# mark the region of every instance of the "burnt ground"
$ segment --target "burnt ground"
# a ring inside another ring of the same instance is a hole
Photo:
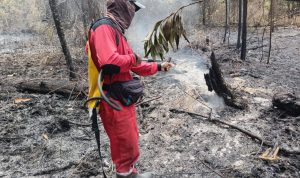
[[[239,126],[261,136],[265,140],[291,150],[300,150],[299,131],[299,117],[291,117],[271,106],[272,97],[276,92],[288,91],[299,95],[300,77],[300,63],[299,59],[300,33],[299,29],[288,28],[275,31],[274,46],[270,63],[260,62],[261,54],[261,48],[254,50],[249,50],[247,61],[239,61],[233,46],[223,47],[217,43],[213,44],[220,65],[227,83],[247,101],[248,109],[244,110],[239,110],[223,105],[222,100],[213,93],[208,93],[202,74],[207,71],[210,53],[199,50],[185,49],[175,56],[174,61],[176,65],[170,73],[163,73],[142,80],[146,86],[144,101],[159,96],[162,98],[142,104],[137,109],[140,134],[141,157],[136,166],[141,172],[145,171],[154,170],[159,177],[190,177],[194,178],[207,177],[300,177],[300,155],[279,154],[280,160],[271,162],[262,160],[257,157],[268,148],[244,134],[229,127],[207,121],[207,119],[173,111],[178,109],[207,115],[209,111],[203,103],[214,109],[213,117]],[[49,45],[37,45],[31,41],[39,40],[34,36],[7,38],[1,41],[0,70],[0,107],[0,177],[102,177],[94,137],[90,127],[87,111],[83,108],[84,99],[53,94],[43,94],[20,92],[14,84],[21,80],[51,79],[62,80],[66,79],[68,75],[62,55],[59,48]],[[82,49],[72,49],[81,83],[85,81],[85,60],[82,56]],[[102,127],[102,152],[104,156],[105,168],[110,176],[113,169],[109,156],[109,144]],[[250,34],[250,49],[259,45],[255,36]],[[212,41],[220,41],[221,37],[219,32],[211,31]],[[193,49],[202,46],[200,42],[194,44]],[[30,100],[21,102],[19,98]]]

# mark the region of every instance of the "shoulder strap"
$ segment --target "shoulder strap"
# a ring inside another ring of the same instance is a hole
[[[119,36],[118,36],[116,24],[114,22],[113,23],[111,19],[107,17],[102,17],[104,18],[101,18],[97,20],[93,23],[92,24],[90,28],[91,29],[95,30],[94,31],[100,26],[104,24],[108,25],[115,29],[116,33],[116,44],[118,48],[119,44]]]

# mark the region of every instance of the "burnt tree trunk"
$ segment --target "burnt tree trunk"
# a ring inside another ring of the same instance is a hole
[[[241,46],[241,38],[242,22],[242,0],[239,0],[239,3],[238,12],[239,10],[238,15],[239,15],[238,20],[238,31],[237,44],[236,48],[239,49]]]
[[[271,53],[272,47],[272,34],[274,31],[274,0],[271,0],[270,9],[270,26],[269,41],[269,46],[268,57],[267,64],[269,64],[270,60]]]
[[[242,60],[246,60],[247,40],[247,16],[248,4],[248,0],[243,0],[243,17],[242,34],[242,43],[241,54],[241,58]]]
[[[227,23],[228,27],[227,31],[228,29],[228,36],[227,34],[228,41],[228,45],[230,45],[230,38],[231,30],[230,32],[231,28],[230,30],[231,20],[231,0],[227,0],[228,2],[228,11],[227,9],[228,13],[227,11],[228,17],[227,16],[228,21]]]
[[[57,4],[56,0],[49,0],[49,3],[52,14],[54,21],[57,32],[62,48],[63,52],[65,56],[65,59],[67,63],[67,65],[70,71],[70,78],[74,79],[75,77],[76,79],[75,70],[72,62],[72,58],[66,41],[64,32],[62,27],[60,18],[58,12],[57,8]]]
[[[240,97],[238,93],[233,90],[230,86],[226,84],[224,77],[219,64],[215,55],[213,51],[210,58],[211,60],[211,66],[209,70],[209,73],[204,75],[205,80],[209,91],[215,91],[217,95],[223,97],[226,105],[239,109],[245,109],[248,107],[246,101]]]
[[[202,11],[202,21],[203,25],[206,25],[206,12],[207,4],[207,0],[203,0]]]
[[[274,24],[275,12],[276,7],[275,9],[276,4],[276,0],[271,0],[270,5],[270,15],[269,13],[270,17],[269,15],[270,21],[270,27],[273,34],[274,31],[274,26],[275,28]]]
[[[226,41],[226,39],[228,31],[228,0],[225,0],[225,32],[223,40],[223,43],[227,42]]]

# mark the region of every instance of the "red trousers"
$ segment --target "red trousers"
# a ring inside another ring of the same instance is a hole
[[[100,116],[105,129],[110,140],[111,155],[113,161],[116,166],[117,173],[124,173],[128,172],[133,168],[133,172],[137,172],[133,167],[133,166],[139,158],[139,150],[138,137],[139,137],[136,118],[135,104],[128,107],[122,106],[122,111],[117,111],[113,109],[105,102],[101,102],[100,107]]]

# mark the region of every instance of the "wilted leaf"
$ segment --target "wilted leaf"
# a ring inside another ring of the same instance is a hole
[[[31,101],[33,99],[27,98],[18,98],[14,100],[14,103],[18,104],[19,103]]]
[[[42,136],[45,141],[49,141],[48,135],[46,134],[42,134]]]
[[[158,21],[155,25],[153,29],[147,36],[144,41],[144,45],[145,57],[148,57],[150,54],[154,60],[158,55],[163,61],[164,57],[164,53],[169,52],[169,44],[175,51],[175,47],[174,44],[176,44],[176,48],[178,51],[180,40],[180,38],[183,36],[185,40],[189,42],[189,41],[186,36],[186,33],[183,27],[182,19],[181,15],[182,9],[181,9],[162,20]]]

